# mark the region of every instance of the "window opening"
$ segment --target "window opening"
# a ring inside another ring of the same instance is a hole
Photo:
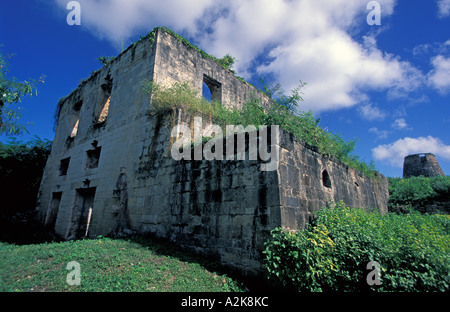
[[[52,198],[46,214],[44,225],[46,230],[50,231],[54,230],[61,200],[62,196],[62,192],[55,192],[52,194]]]
[[[220,103],[222,102],[222,84],[216,80],[206,75],[203,75],[203,88],[202,93],[205,98],[211,102],[216,101]]]
[[[328,170],[323,170],[322,175],[322,182],[324,187],[331,188],[331,180],[329,175],[327,171]]]
[[[204,99],[205,99],[209,102],[211,102],[211,92],[208,85],[203,81],[202,91],[202,95]]]
[[[106,120],[108,115],[111,97],[113,80],[109,74],[105,77],[104,82],[101,86],[101,88],[103,92],[101,101],[98,113],[98,119],[95,121],[99,124],[104,123]]]
[[[70,161],[70,157],[68,158],[66,158],[60,161],[60,165],[59,170],[60,176],[68,175],[67,174]]]
[[[87,161],[86,168],[89,169],[97,168],[98,167],[101,150],[101,147],[95,147],[95,149],[87,151]]]
[[[81,108],[83,101],[81,100],[76,103],[73,108],[73,112],[71,120],[72,125],[73,123],[72,130],[69,136],[70,138],[74,138],[77,134],[78,133],[79,119]]]

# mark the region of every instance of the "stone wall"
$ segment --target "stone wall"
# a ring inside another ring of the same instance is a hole
[[[169,152],[170,146],[169,127],[158,129],[149,129],[150,133],[158,132],[153,141],[149,140],[143,150],[153,150],[136,163],[134,179],[139,181],[138,187],[130,197],[129,206],[134,208],[130,213],[130,228],[141,234],[151,234],[169,239],[184,247],[193,249],[202,254],[218,259],[223,265],[231,267],[247,275],[257,272],[262,269],[260,260],[264,242],[268,237],[270,230],[280,225],[278,178],[276,171],[261,171],[261,160],[228,161],[208,160],[173,160]],[[150,117],[150,125],[170,125],[171,117],[156,115]]]
[[[64,238],[70,237],[76,225],[82,198],[84,189],[95,190],[94,208],[90,216],[89,233],[106,234],[115,226],[116,217],[109,211],[120,204],[120,199],[117,195],[116,188],[117,179],[125,174],[131,178],[133,165],[142,151],[142,143],[147,135],[145,127],[148,121],[149,97],[141,91],[141,82],[146,79],[152,80],[155,60],[155,40],[143,40],[138,44],[132,45],[109,64],[93,74],[76,89],[59,103],[60,110],[51,153],[45,168],[37,202],[37,218],[54,230],[56,234]],[[100,151],[96,166],[88,166],[90,151]],[[109,99],[107,114],[100,122],[100,115]],[[57,218],[49,218],[52,214]],[[133,187],[133,181],[129,184]]]
[[[158,43],[156,52],[155,76],[154,80],[163,85],[170,85],[176,82],[191,82],[201,95],[203,82],[214,81],[218,89],[217,94],[218,100],[225,106],[229,107],[242,108],[243,104],[253,97],[259,98],[264,106],[268,105],[269,99],[260,91],[248,83],[238,79],[231,70],[225,69],[212,59],[204,56],[197,51],[193,47],[187,46],[182,42],[168,33],[161,30],[158,36]]]
[[[307,146],[289,133],[282,130],[280,162],[278,170],[282,224],[285,228],[294,229],[303,228],[311,219],[315,211],[329,205],[330,201],[337,202],[342,201],[351,207],[359,207],[371,210],[376,210],[387,214],[387,202],[389,197],[388,188],[388,179],[377,172],[375,178],[370,178],[344,164],[335,158],[318,153],[316,148]]]
[[[280,226],[290,229],[303,228],[315,211],[328,204],[329,200],[342,200],[351,206],[387,211],[387,179],[380,175],[372,180],[332,158],[317,153],[313,147],[307,147],[288,133],[281,132],[281,143],[271,142],[271,148],[280,147],[280,163],[273,171],[262,171],[263,160],[215,160],[175,161],[170,154],[170,147],[174,140],[170,134],[175,121],[190,124],[192,116],[187,116],[180,111],[173,115],[150,115],[150,96],[141,91],[141,82],[147,80],[168,83],[189,81],[200,90],[204,82],[216,88],[223,105],[239,107],[254,94],[268,104],[268,99],[249,84],[243,83],[229,71],[163,30],[159,29],[126,50],[109,64],[81,83],[79,87],[61,102],[54,142],[42,179],[37,208],[38,218],[46,227],[65,239],[106,235],[151,234],[169,239],[180,245],[217,259],[224,265],[234,268],[247,275],[256,274],[262,270],[261,257],[264,242],[273,228]]]

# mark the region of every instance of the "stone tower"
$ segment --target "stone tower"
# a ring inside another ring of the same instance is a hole
[[[426,177],[443,176],[445,175],[438,162],[434,154],[428,153],[423,154],[416,154],[410,155],[405,157],[404,161],[403,174],[403,178],[407,178],[415,176],[421,176],[421,175]]]

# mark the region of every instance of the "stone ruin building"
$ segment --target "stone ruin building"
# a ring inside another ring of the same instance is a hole
[[[423,153],[421,154],[415,154],[406,156],[404,160],[403,173],[403,178],[415,177],[419,176],[430,177],[441,176],[445,176],[445,175],[438,162],[434,154],[430,153]]]
[[[271,230],[279,226],[294,230],[304,227],[310,220],[314,212],[333,201],[343,201],[348,205],[387,212],[388,180],[378,172],[375,178],[370,178],[327,155],[322,155],[287,132],[281,131],[279,143],[280,154],[278,168],[272,171],[260,171],[263,160],[174,160],[169,153],[171,141],[171,117],[159,114],[148,114],[152,104],[150,95],[142,92],[141,81],[148,80],[169,85],[176,82],[188,82],[200,92],[205,84],[210,90],[213,98],[226,106],[241,107],[250,97],[257,97],[264,102],[270,102],[263,93],[235,76],[233,72],[225,68],[165,28],[155,28],[151,33],[132,45],[101,69],[95,72],[59,103],[57,125],[51,153],[45,168],[37,202],[37,218],[45,227],[65,239],[125,234],[152,235],[168,239],[181,246],[216,259],[223,265],[234,269],[245,275],[257,274],[262,271],[261,252]],[[189,123],[189,117],[180,110],[176,117],[178,121]]]

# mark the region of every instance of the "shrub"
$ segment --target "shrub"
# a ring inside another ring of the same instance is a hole
[[[51,150],[51,141],[45,140],[35,137],[34,139],[26,143],[19,141],[15,138],[11,138],[7,144],[0,143],[0,184],[5,195],[8,194],[20,194],[20,196],[4,196],[0,213],[8,215],[12,213],[30,211],[34,211],[35,203],[43,172],[46,162]]]
[[[450,217],[445,215],[424,215],[417,213],[405,215],[369,213],[361,209],[350,209],[341,202],[329,208],[322,208],[313,223],[307,229],[294,232],[288,232],[278,228],[272,231],[272,237],[268,241],[264,252],[266,267],[270,277],[279,281],[286,287],[302,291],[359,291],[363,290],[384,291],[448,291],[450,280],[450,242],[449,237]],[[369,286],[366,281],[367,273],[367,264],[372,261],[380,263],[380,285]]]
[[[389,207],[392,208],[399,205],[403,205],[410,206],[414,205],[422,206],[431,200],[439,198],[449,198],[450,194],[450,177],[446,176],[426,177],[421,176],[417,177],[411,177],[407,179],[395,178],[389,178],[389,190],[390,194],[389,203]]]

